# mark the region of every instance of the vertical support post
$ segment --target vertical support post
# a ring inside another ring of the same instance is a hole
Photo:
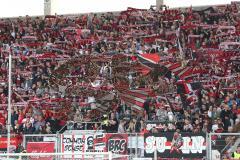
[[[135,146],[136,144],[135,149],[135,158],[138,158],[138,133],[135,134],[136,143]]]
[[[157,150],[155,145],[154,156],[154,160],[157,160]]]
[[[44,0],[44,15],[51,15],[51,0]]]
[[[12,54],[10,50],[9,55],[9,61],[8,68],[9,66],[8,77],[8,114],[7,129],[7,152],[9,155],[10,151],[10,141],[11,135],[10,131],[11,127],[11,94],[12,96],[11,91],[11,81],[12,77],[11,76],[12,72],[11,74],[12,70],[12,57],[11,53]],[[9,160],[9,157],[8,158]]]
[[[109,160],[112,160],[113,158],[112,152],[108,152],[109,154]]]
[[[132,155],[133,151],[132,153],[133,147],[133,143],[131,139],[129,146],[130,144],[130,154],[132,159]],[[132,134],[127,134],[129,138],[129,136],[132,136]]]
[[[56,1],[54,0],[44,0],[44,15],[53,15],[56,10],[55,11],[56,7]]]
[[[55,149],[55,153],[60,153],[60,148],[59,150],[60,146],[60,140],[59,133],[57,132],[55,137],[56,139],[55,140],[55,144],[56,148]],[[54,157],[58,160],[60,156],[59,156]]]
[[[210,134],[206,133],[206,158],[209,159],[209,135]]]
[[[209,140],[208,147],[209,145],[208,151],[209,149],[208,153],[209,151],[209,160],[212,160],[212,133],[210,131],[209,136]]]
[[[156,0],[156,10],[159,11],[161,6],[165,4],[164,3],[163,0]]]
[[[23,135],[23,146],[25,150],[26,148],[26,136],[28,135]]]
[[[157,160],[158,159],[157,154],[157,145],[155,140],[154,151],[154,160]]]

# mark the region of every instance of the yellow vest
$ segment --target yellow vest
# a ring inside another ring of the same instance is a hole
[[[240,159],[240,153],[234,152],[234,159]]]

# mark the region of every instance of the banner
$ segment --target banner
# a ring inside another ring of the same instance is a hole
[[[171,132],[162,132],[164,133],[156,134],[145,134],[144,137],[145,148],[144,155],[146,157],[154,157],[154,153],[157,149],[157,155],[162,158],[191,158],[189,159],[196,158],[202,158],[207,155],[206,154],[206,138],[205,140],[206,135],[203,133],[194,134],[192,133],[181,133],[180,135],[181,139],[180,141],[175,139],[175,133]],[[177,144],[177,148],[175,144]]]
[[[28,142],[27,145],[27,153],[54,153],[55,142]],[[30,159],[33,160],[52,160],[55,158],[52,156],[31,156]]]
[[[153,128],[161,129],[164,128],[164,124],[167,124],[164,122],[159,122],[149,121],[147,122],[146,123],[146,129],[149,131]]]
[[[106,146],[104,142],[104,134],[100,133],[102,134],[91,134],[73,135],[62,135],[61,142],[61,149],[62,153],[71,153],[76,154],[80,153],[93,152],[104,152],[105,146]],[[67,155],[63,157],[66,158],[88,158],[88,155],[82,156],[84,155],[73,155],[75,156],[69,155]]]
[[[64,158],[92,158],[88,155],[86,154],[84,155],[80,153],[99,152],[111,152],[117,154],[127,155],[128,153],[128,149],[131,148],[135,148],[137,143],[139,147],[144,149],[144,138],[143,136],[139,137],[132,137],[127,135],[129,134],[117,134],[105,133],[107,134],[99,133],[88,133],[84,134],[62,135],[61,142],[61,152],[63,153],[67,153],[76,154],[78,155],[65,155]],[[99,158],[104,155],[98,155]],[[140,143],[140,141],[142,137],[142,141]],[[135,142],[138,141],[139,139],[139,143]]]
[[[6,151],[7,149],[7,137],[0,137],[0,150],[2,151]],[[10,139],[10,145],[13,146],[15,147],[13,148],[17,148],[18,144],[22,143],[21,142],[21,140],[19,138],[15,137],[14,137]]]
[[[128,135],[126,134],[107,134],[106,137],[106,146],[107,152],[111,152],[115,154],[127,154],[128,152]]]

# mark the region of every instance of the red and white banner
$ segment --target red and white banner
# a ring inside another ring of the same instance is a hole
[[[55,142],[28,142],[27,145],[27,153],[54,153]],[[30,157],[31,160],[52,160],[55,158],[52,156],[36,156],[38,155]]]
[[[7,150],[7,137],[0,137],[0,150]],[[15,147],[19,146],[17,145],[21,143],[21,140],[19,138],[15,137],[14,137],[10,139],[10,145]]]
[[[61,142],[61,149],[62,153],[71,153],[74,155],[68,155],[64,156],[64,158],[79,159],[89,158],[89,155],[85,154],[87,155],[80,154],[82,153],[97,152],[104,152],[105,144],[103,140],[104,136],[105,135],[101,133],[97,134],[91,133],[92,134],[72,135],[62,135]],[[98,141],[99,140],[101,141]]]
[[[117,154],[122,154],[124,155],[128,153],[128,135],[126,134],[112,134],[108,133],[110,134],[106,134],[106,150],[107,152],[111,152]]]

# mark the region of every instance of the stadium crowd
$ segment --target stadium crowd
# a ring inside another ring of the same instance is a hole
[[[129,8],[121,13],[110,13],[69,16],[21,17],[17,18],[0,20],[0,102],[1,106],[0,121],[0,134],[6,134],[8,85],[7,80],[8,76],[8,56],[12,53],[12,112],[11,131],[16,134],[44,134],[55,133],[67,124],[69,128],[82,129],[102,129],[108,132],[131,133],[174,131],[189,132],[231,132],[238,131],[240,118],[239,76],[240,22],[237,4],[211,7],[199,10],[193,8],[179,9],[169,9],[165,7],[160,11]],[[148,93],[146,97],[140,97],[145,101],[139,104],[137,94],[131,95],[132,101],[122,95],[137,91]],[[110,94],[114,97],[105,104],[100,99],[105,95]],[[116,69],[117,65],[133,67],[126,72]],[[139,59],[143,58],[153,65],[149,67]],[[157,122],[155,127],[148,127],[148,122]],[[151,55],[159,58],[149,59],[145,56]],[[184,72],[186,68],[190,68],[189,72]],[[78,86],[84,88],[82,93]],[[136,105],[142,109],[135,110]],[[181,64],[176,67],[172,64]],[[117,57],[123,54],[123,58]],[[104,111],[100,108],[104,106]]]

